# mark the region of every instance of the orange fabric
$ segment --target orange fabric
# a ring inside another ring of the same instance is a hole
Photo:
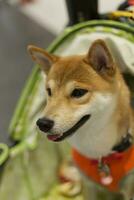
[[[130,0],[128,1],[130,5],[134,5],[134,0]]]
[[[101,179],[100,174],[98,170],[98,161],[86,157],[80,154],[77,150],[73,149],[72,152],[73,159],[76,164],[79,168],[81,170],[88,176],[93,180],[98,183],[102,185],[108,189],[112,191],[117,192],[119,189],[119,183],[124,176],[128,174],[128,172],[134,169],[134,146],[133,146],[126,151],[122,153],[118,153],[112,154],[111,155],[107,157],[102,159],[103,161],[103,163],[107,164],[110,168],[111,175],[113,179],[112,183],[106,186],[101,183]]]

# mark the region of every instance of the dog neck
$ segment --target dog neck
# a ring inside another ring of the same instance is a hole
[[[92,129],[91,127],[90,129],[90,123],[85,124],[85,126],[79,131],[71,137],[68,139],[71,145],[75,148],[82,154],[86,156],[94,159],[98,159],[102,157],[104,157],[111,153],[112,147],[116,144],[117,140],[117,129],[114,123],[111,123],[109,120],[109,125],[107,122],[107,125],[100,130],[99,131],[99,127],[96,123],[96,128]]]

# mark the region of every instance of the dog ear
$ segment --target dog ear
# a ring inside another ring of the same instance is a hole
[[[99,39],[97,40],[92,44],[86,57],[86,62],[92,66],[99,74],[113,76],[115,73],[115,65],[111,54],[106,44],[103,40]]]
[[[49,70],[53,63],[54,64],[59,58],[59,57],[48,53],[48,52],[41,48],[35,47],[37,46],[29,45],[27,49],[30,54],[32,58],[41,68],[47,75],[49,71]]]

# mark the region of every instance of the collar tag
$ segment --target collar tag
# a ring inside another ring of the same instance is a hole
[[[112,178],[110,167],[106,164],[102,162],[102,159],[98,164],[98,171],[100,176],[100,180],[103,185],[110,185],[113,181],[113,176]]]

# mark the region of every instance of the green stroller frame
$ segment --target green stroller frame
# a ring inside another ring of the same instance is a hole
[[[14,146],[9,148],[6,144],[0,144],[0,148],[1,152],[0,157],[0,164],[1,170],[0,175],[0,200],[52,200],[50,199],[62,200],[73,199],[61,195],[58,191],[59,183],[57,173],[59,165],[63,158],[69,159],[71,154],[70,151],[70,146],[66,142],[66,141],[59,144],[52,143],[46,140],[43,135],[39,134],[36,128],[35,123],[36,119],[40,116],[41,110],[45,103],[45,99],[40,98],[42,95],[43,81],[42,75],[38,67],[36,65],[23,91],[15,112],[9,128],[10,136],[16,142]],[[47,50],[51,53],[61,54],[64,48],[66,55],[66,51],[69,47],[69,43],[75,40],[76,37],[93,34],[95,32],[101,34],[101,33],[113,35],[115,37],[124,39],[133,45],[134,43],[134,27],[131,26],[124,23],[107,20],[94,20],[90,21],[84,22],[68,28],[53,42]],[[125,73],[125,78],[132,91],[132,97],[134,97],[134,74]],[[82,193],[72,198],[75,200],[83,200]],[[103,200],[103,190],[100,188],[100,200]],[[112,196],[111,200],[117,198]]]

